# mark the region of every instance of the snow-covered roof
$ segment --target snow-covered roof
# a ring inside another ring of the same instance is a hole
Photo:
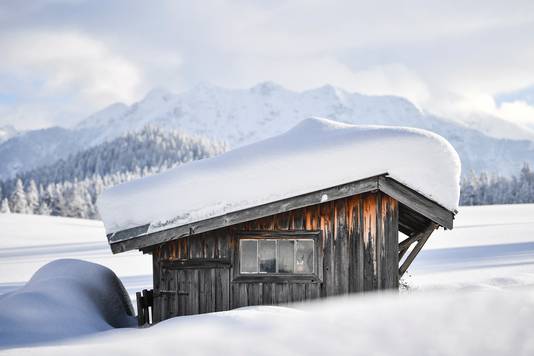
[[[187,224],[272,202],[386,173],[391,177],[413,189],[451,211],[458,207],[459,198],[460,160],[454,148],[442,137],[425,130],[397,127],[351,125],[320,118],[310,118],[303,121],[285,133],[262,141],[235,149],[219,156],[182,165],[163,173],[116,186],[105,191],[98,199],[98,208],[108,234],[150,223],[149,233]]]

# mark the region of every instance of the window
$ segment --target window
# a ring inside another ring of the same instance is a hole
[[[312,239],[240,239],[240,272],[243,274],[313,274],[315,270],[315,251],[314,247],[315,241]]]

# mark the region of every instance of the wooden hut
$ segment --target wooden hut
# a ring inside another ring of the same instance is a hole
[[[138,295],[138,304],[141,323],[162,321],[171,317],[227,310],[250,305],[268,305],[303,301],[337,295],[387,289],[398,289],[399,281],[434,230],[440,226],[452,230],[455,212],[407,185],[384,173],[296,195],[228,211],[186,223],[176,223],[164,228],[154,228],[154,223],[131,227],[108,234],[109,243],[114,253],[137,249],[153,256],[153,290]],[[399,231],[405,236],[399,242]],[[220,189],[226,188],[222,181]]]

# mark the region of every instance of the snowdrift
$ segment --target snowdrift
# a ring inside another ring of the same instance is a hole
[[[373,294],[330,299],[316,302],[309,305],[298,305],[298,310],[281,307],[250,307],[224,312],[174,318],[145,329],[124,329],[119,332],[105,332],[74,340],[68,344],[28,349],[34,355],[177,355],[348,355],[380,355],[411,356],[416,355],[487,356],[500,355],[529,356],[534,354],[534,323],[534,295],[532,291],[516,289],[508,292],[417,293],[401,296],[394,294]],[[19,355],[27,350],[13,350],[7,354]]]
[[[13,292],[0,296],[0,348],[10,346],[50,341],[122,327],[136,326],[136,321],[131,303],[120,280],[110,269],[90,262],[70,259],[62,259],[50,263],[39,269],[25,286]]]
[[[189,163],[160,174],[117,186],[106,191],[99,197],[98,207],[108,234],[141,225],[150,224],[149,232],[187,224],[228,213],[386,173],[452,211],[458,207],[460,170],[460,160],[454,148],[442,137],[424,130],[395,127],[349,125],[325,119],[313,118],[303,121],[284,134],[230,151],[217,157]]]

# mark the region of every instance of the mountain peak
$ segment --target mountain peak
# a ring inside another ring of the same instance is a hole
[[[165,88],[161,87],[156,87],[148,92],[146,96],[144,97],[142,101],[144,102],[149,101],[167,101],[174,95],[172,92]]]
[[[254,86],[250,89],[251,92],[266,96],[270,95],[274,92],[279,91],[285,91],[286,89],[280,85],[274,82],[270,81],[264,81],[266,82],[261,82]]]
[[[350,94],[341,89],[333,86],[329,84],[327,84],[320,87],[306,91],[309,93],[312,93],[316,95],[318,95],[322,97],[340,99],[344,98],[347,94],[348,96]]]

